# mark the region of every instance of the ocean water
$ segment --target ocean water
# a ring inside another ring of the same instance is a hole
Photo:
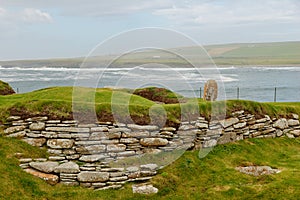
[[[185,96],[190,97],[200,96],[200,87],[203,95],[203,90],[205,82],[209,79],[214,79],[218,81],[219,89],[219,99],[241,99],[258,101],[263,102],[270,102],[274,101],[275,89],[276,86],[276,102],[300,102],[300,67],[258,67],[254,66],[248,67],[239,67],[203,68],[196,69],[194,68],[178,68],[174,69],[157,67],[147,68],[140,67],[136,68],[95,68],[81,69],[77,68],[31,67],[0,67],[0,80],[7,82],[19,93],[23,93],[44,88],[56,86],[68,86],[105,87],[138,88],[150,86],[155,86],[168,88]]]

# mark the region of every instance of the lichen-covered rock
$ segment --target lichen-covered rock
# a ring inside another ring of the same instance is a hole
[[[96,162],[104,159],[108,157],[109,156],[103,155],[83,155],[85,156],[81,156],[79,160],[85,162]]]
[[[45,129],[45,123],[43,122],[38,122],[30,124],[29,129],[32,131],[41,131]]]
[[[146,146],[166,146],[168,144],[168,140],[167,139],[157,138],[144,138],[140,140],[141,145]]]
[[[288,126],[298,126],[299,124],[299,120],[291,119],[289,119],[288,122]]]
[[[279,119],[275,122],[273,126],[274,128],[278,128],[282,130],[286,128],[288,128],[288,121],[284,118],[280,118],[282,119]]]
[[[54,170],[59,164],[58,162],[53,162],[47,161],[49,162],[33,162],[29,163],[30,167],[31,167],[37,170],[42,172],[49,173],[53,172]]]
[[[33,146],[41,147],[42,146],[46,143],[46,139],[44,138],[26,138],[22,140]]]
[[[74,142],[74,140],[68,139],[49,139],[47,142],[47,146],[51,148],[57,149],[70,148],[73,146]]]
[[[237,118],[230,118],[226,119],[222,121],[221,122],[222,126],[225,128],[229,127],[239,122],[239,119]]]
[[[109,173],[105,172],[82,172],[78,174],[78,177],[77,177],[80,182],[91,182],[89,183],[98,182],[104,182],[108,180],[109,180]]]
[[[159,190],[152,185],[150,184],[140,184],[138,185],[132,185],[132,189],[133,193],[144,194],[148,195],[152,194],[156,194],[158,191]]]
[[[54,169],[54,172],[59,173],[66,173],[71,174],[78,173],[80,172],[79,167],[76,163],[72,162],[66,162],[68,163],[64,163],[58,166]]]
[[[11,134],[17,132],[19,132],[25,130],[26,127],[24,126],[13,126],[11,127],[10,127],[4,130],[4,133],[7,134]]]

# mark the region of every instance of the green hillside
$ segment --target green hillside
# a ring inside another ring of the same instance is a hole
[[[175,54],[183,55],[194,61],[201,62],[201,64],[210,64],[210,61],[206,55],[206,50],[215,63],[219,65],[300,65],[300,42],[296,41],[294,42],[284,42],[262,43],[245,43],[212,45],[204,46],[204,49],[197,47],[181,47],[163,50],[149,50],[139,51],[124,55],[112,63],[112,66],[117,67],[126,67],[135,66],[141,64],[158,62],[164,64],[175,67],[190,67],[186,61]],[[85,58],[82,57],[80,58],[52,59],[40,60],[28,60],[6,61],[0,61],[1,66],[27,66],[41,67],[45,66],[58,67],[80,67]],[[102,55],[100,56],[91,57],[87,60],[88,64],[88,67],[95,67],[104,66],[120,55]]]

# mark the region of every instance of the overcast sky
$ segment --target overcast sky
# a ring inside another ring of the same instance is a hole
[[[246,42],[293,41],[300,41],[300,0],[294,0],[190,0],[92,0],[53,0],[49,1],[31,0],[0,0],[0,60],[43,58],[85,56],[99,43],[112,36],[122,32],[137,28],[150,27],[157,27],[175,30],[187,35],[203,45],[210,44]]]

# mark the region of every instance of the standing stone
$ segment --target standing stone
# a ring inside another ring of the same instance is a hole
[[[216,81],[214,80],[209,80],[205,83],[204,90],[204,94],[203,99],[207,101],[215,101],[217,99],[218,93],[218,86]]]

